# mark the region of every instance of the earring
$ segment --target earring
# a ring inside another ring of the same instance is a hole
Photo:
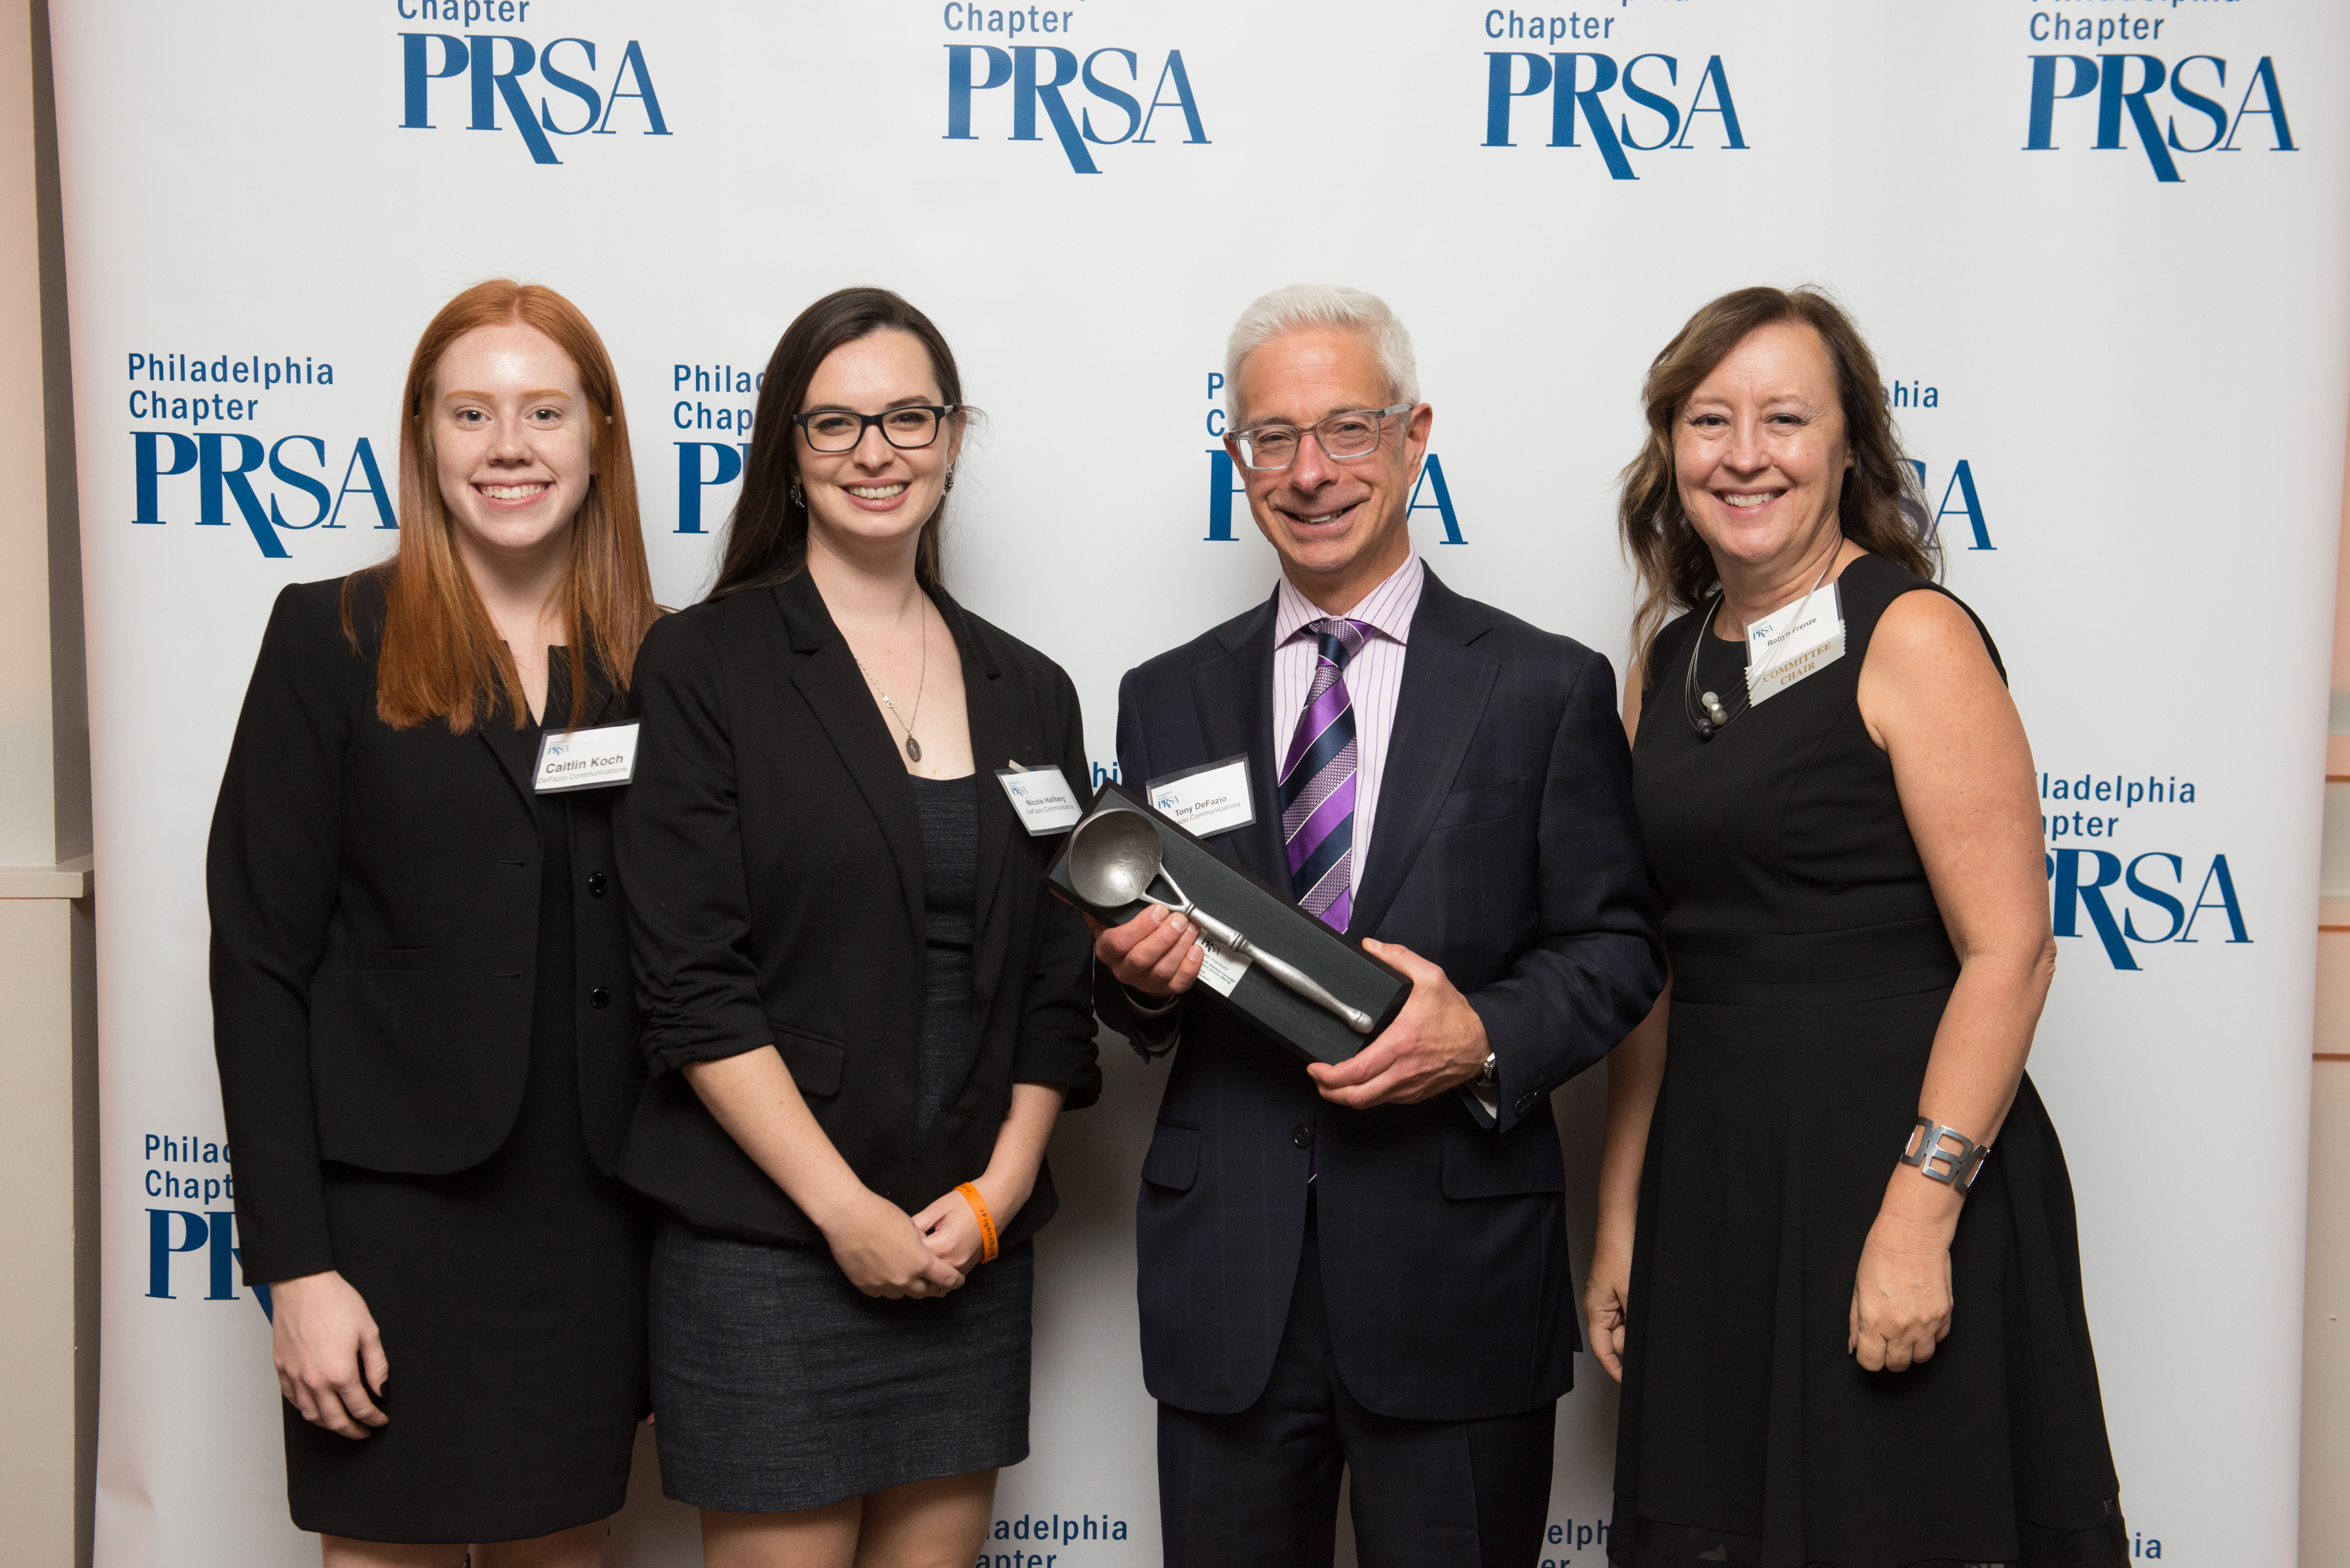
[[[790,482],[788,492],[790,503],[795,506],[802,506],[806,504],[800,483],[795,478]]]
[[[943,488],[945,492],[950,492],[953,489],[955,482],[955,470],[951,467],[945,477]]]

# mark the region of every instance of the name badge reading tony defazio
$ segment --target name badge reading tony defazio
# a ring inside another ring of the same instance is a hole
[[[1053,765],[1024,767],[1015,764],[994,772],[1023,826],[1032,836],[1047,836],[1069,831],[1083,816],[1083,807],[1059,768]]]
[[[1241,754],[1148,782],[1147,792],[1150,805],[1177,824],[1201,838],[1251,825],[1255,821],[1246,753]]]
[[[534,780],[536,793],[555,793],[627,784],[631,781],[637,756],[640,723],[633,722],[567,732],[550,729],[543,738]]]

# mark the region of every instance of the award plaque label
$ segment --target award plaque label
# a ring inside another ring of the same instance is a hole
[[[1222,996],[1230,997],[1250,968],[1250,961],[1245,955],[1229,952],[1218,943],[1203,937],[1199,940],[1203,950],[1201,965],[1198,974],[1198,981]]]

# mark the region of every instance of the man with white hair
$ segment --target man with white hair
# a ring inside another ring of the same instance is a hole
[[[1306,1066],[1231,1012],[1189,1000],[1203,953],[1189,920],[1159,908],[1097,936],[1097,1008],[1148,1056],[1175,1053],[1138,1201],[1139,1288],[1146,1383],[1159,1403],[1159,1449],[1166,1562],[1205,1568],[1329,1564],[1342,1468],[1365,1563],[1533,1568],[1547,1511],[1555,1400],[1570,1387],[1577,1339],[1551,1090],[1601,1057],[1648,1012],[1665,979],[1609,663],[1596,651],[1450,591],[1414,555],[1407,512],[1434,415],[1419,398],[1409,335],[1381,300],[1356,289],[1297,285],[1263,296],[1236,324],[1227,353],[1228,437],[1257,524],[1281,557],[1281,581],[1258,607],[1128,673],[1120,688],[1119,776],[1140,785],[1243,758],[1255,817],[1207,840],[1212,847],[1412,978],[1414,992],[1398,1020],[1348,1063]]]

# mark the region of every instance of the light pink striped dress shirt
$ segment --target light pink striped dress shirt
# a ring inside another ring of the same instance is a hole
[[[1343,671],[1355,718],[1357,772],[1349,889],[1359,891],[1368,858],[1386,756],[1399,701],[1409,630],[1422,590],[1423,568],[1415,553],[1343,616],[1370,628],[1362,648]],[[1277,588],[1272,701],[1273,733],[1271,753],[1276,769],[1286,756],[1307,697],[1316,663],[1316,638],[1304,628],[1328,615],[1300,593],[1284,574]]]

